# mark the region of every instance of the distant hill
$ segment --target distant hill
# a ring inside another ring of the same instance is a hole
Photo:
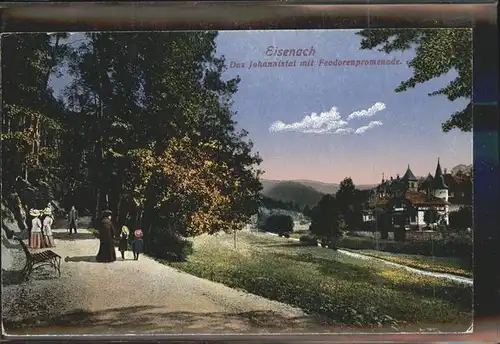
[[[290,182],[299,183],[313,188],[317,191],[324,194],[335,194],[339,188],[339,184],[331,183],[327,183],[303,179],[301,180],[294,180]],[[263,187],[263,191],[265,192],[279,183],[287,182],[289,181],[275,180],[268,180],[264,179],[261,180]],[[376,186],[376,184],[362,184],[360,185],[356,185],[357,188],[361,190],[370,189]]]
[[[295,182],[308,186],[323,194],[334,194],[338,191],[339,187],[339,184],[327,183],[309,180],[296,180]]]
[[[339,184],[319,182],[318,181],[306,180],[296,180],[296,182],[298,182],[304,185],[309,186],[324,194],[335,194],[338,190],[340,186]],[[357,189],[362,190],[370,189],[374,188],[377,184],[355,184]]]
[[[295,181],[272,181],[262,180],[263,188],[262,194],[267,197],[284,202],[293,202],[302,208],[306,206],[313,207],[319,202],[323,195],[323,194],[314,188]]]
[[[297,204],[302,208],[306,205],[312,207],[316,205],[324,194],[335,194],[339,188],[339,184],[325,183],[316,181],[306,180],[283,181],[277,180],[269,180],[263,179],[261,182],[263,186],[262,194],[267,197],[284,202],[293,202]],[[372,188],[376,185],[357,185],[356,188],[363,190]]]

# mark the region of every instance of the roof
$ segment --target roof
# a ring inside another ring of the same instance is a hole
[[[404,194],[404,198],[414,205],[419,206],[443,206],[450,203],[442,199],[436,197],[432,195],[427,195],[427,193],[416,191],[408,191]],[[370,202],[370,206],[374,207],[381,206],[386,206],[390,202],[398,198],[397,196],[392,198],[385,198],[373,200]]]
[[[410,168],[410,165],[408,165],[407,169],[403,177],[402,176],[402,180],[407,181],[417,181],[417,179],[413,173]]]
[[[405,194],[405,198],[413,204],[416,205],[445,205],[449,203],[444,200],[436,197],[432,195],[427,195],[426,193],[415,191],[407,191]]]
[[[443,174],[440,164],[439,157],[436,169],[434,178],[433,187],[436,189],[448,189],[448,187],[445,183],[444,181]]]

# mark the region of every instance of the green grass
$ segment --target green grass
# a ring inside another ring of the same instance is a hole
[[[452,274],[454,275],[473,278],[473,274],[471,269],[465,266],[461,259],[449,257],[433,257],[417,255],[399,254],[392,253],[373,250],[355,250],[347,249],[346,250],[358,253],[396,263],[419,269],[435,272]]]
[[[371,238],[350,236],[345,236],[338,243],[339,248],[355,250],[367,250],[417,256],[425,256],[430,258],[439,257],[447,257],[460,260],[460,267],[470,271],[472,270],[472,242],[471,238],[463,237],[434,240],[408,240],[400,242],[389,240],[375,240]]]
[[[237,250],[233,248],[233,235],[204,236],[194,239],[195,252],[186,262],[169,264],[182,271],[275,300],[299,307],[308,312],[326,318],[330,323],[369,326],[394,325],[404,327],[427,323],[440,324],[470,324],[472,308],[472,291],[470,287],[458,284],[447,280],[417,275],[402,269],[392,268],[382,263],[365,261],[346,256],[329,249],[317,247],[305,247],[286,239],[258,233],[238,233]]]
[[[301,235],[309,234],[309,230],[298,230],[294,231],[290,237],[293,238],[299,239]]]

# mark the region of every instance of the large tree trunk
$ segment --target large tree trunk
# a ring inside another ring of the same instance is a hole
[[[95,218],[100,219],[100,213],[103,209],[103,199],[105,196],[102,189],[103,171],[103,144],[102,121],[104,117],[103,85],[102,80],[102,74],[104,73],[99,49],[97,46],[97,33],[92,33],[93,45],[93,50],[97,63],[99,82],[99,88],[97,93],[98,101],[98,110],[96,115],[97,140],[94,152],[96,164],[95,163],[96,177],[95,185],[96,189],[96,195]]]

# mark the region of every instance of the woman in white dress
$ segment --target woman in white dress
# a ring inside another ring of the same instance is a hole
[[[32,222],[31,234],[29,240],[29,247],[33,249],[37,249],[45,247],[43,238],[42,233],[42,223],[40,219],[41,212],[39,210],[35,209],[31,209],[29,215],[33,217]]]
[[[45,216],[43,220],[43,233],[46,246],[47,247],[55,247],[55,243],[51,227],[53,223],[54,222],[51,208],[46,208],[43,213]]]

